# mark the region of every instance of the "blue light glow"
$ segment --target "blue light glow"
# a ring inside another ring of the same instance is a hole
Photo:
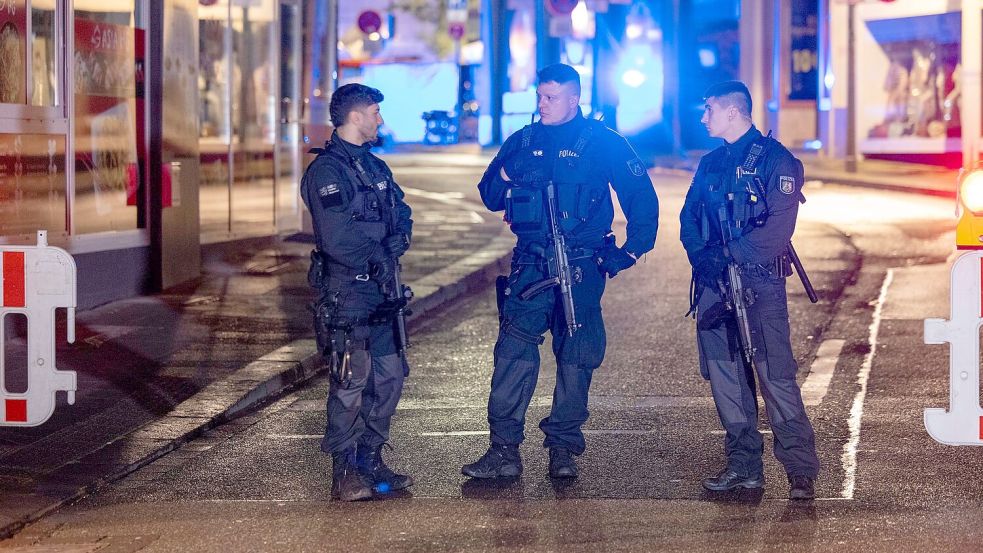
[[[616,84],[619,100],[616,116],[618,129],[627,134],[634,134],[660,122],[662,118],[664,95],[664,65],[661,46],[657,48],[647,41],[633,41],[623,52],[615,74],[619,76]]]
[[[701,66],[705,68],[714,68],[717,64],[717,56],[715,51],[709,47],[701,47],[698,51],[699,58]]]
[[[459,80],[458,67],[455,63],[395,64],[364,65],[361,83],[378,89],[386,96],[380,107],[386,128],[396,142],[419,142],[423,140],[426,124],[422,117],[423,112],[438,110],[453,112],[456,106]]]

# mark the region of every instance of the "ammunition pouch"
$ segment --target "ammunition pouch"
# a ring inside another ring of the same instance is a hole
[[[506,191],[505,204],[505,221],[510,225],[513,233],[526,233],[545,232],[545,206],[544,189],[538,187],[524,186],[512,186]]]

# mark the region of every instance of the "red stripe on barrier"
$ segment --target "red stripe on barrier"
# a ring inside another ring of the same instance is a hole
[[[981,416],[980,419],[980,425],[979,432],[980,440],[983,440],[983,416]]]
[[[3,307],[25,307],[25,270],[24,252],[3,252],[2,270],[3,272]]]
[[[27,422],[27,403],[26,399],[6,399],[5,402],[6,422]]]

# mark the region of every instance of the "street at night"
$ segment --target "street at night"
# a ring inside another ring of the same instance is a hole
[[[953,203],[950,199],[808,181],[794,241],[821,299],[810,305],[796,277],[788,279],[793,344],[806,407],[815,427],[821,465],[815,501],[788,501],[785,475],[773,456],[765,420],[765,489],[716,493],[703,490],[699,482],[723,465],[722,436],[708,385],[698,374],[693,323],[686,313],[690,269],[678,240],[678,212],[690,179],[682,172],[651,172],[662,204],[657,246],[631,270],[609,281],[603,305],[608,337],[608,353],[592,384],[586,448],[576,481],[551,480],[546,473],[546,456],[537,422],[549,411],[555,368],[546,342],[538,387],[527,417],[523,475],[518,479],[471,480],[459,474],[461,465],[473,461],[487,446],[486,404],[498,321],[491,286],[458,299],[412,326],[411,372],[393,424],[391,466],[416,478],[410,489],[356,504],[329,501],[331,460],[317,449],[325,425],[326,376],[320,376],[255,410],[208,431],[90,497],[47,516],[0,546],[17,551],[712,551],[969,551],[978,548],[981,492],[977,449],[942,446],[928,436],[921,421],[923,408],[948,406],[947,348],[922,344],[922,318],[948,316],[948,265],[953,249]],[[442,197],[477,203],[478,166],[436,167],[423,163],[396,168],[396,177],[414,199]],[[498,217],[482,211],[473,224],[488,224]],[[418,206],[416,216],[428,218],[426,209]],[[623,237],[623,216],[614,230]]]

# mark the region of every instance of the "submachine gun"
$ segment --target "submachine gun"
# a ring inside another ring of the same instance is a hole
[[[532,284],[519,294],[519,298],[525,301],[554,286],[558,287],[568,334],[572,337],[580,325],[577,323],[573,295],[573,272],[569,261],[566,240],[558,221],[558,213],[555,184],[548,180],[545,184],[546,205],[545,209],[548,227],[548,237],[550,245],[546,252],[547,270],[548,277]],[[540,187],[545,183],[532,183]]]
[[[733,193],[729,193],[725,203],[718,208],[717,219],[723,243],[724,256],[729,260],[726,271],[726,281],[718,278],[716,283],[722,302],[722,311],[717,317],[708,316],[707,326],[715,326],[721,316],[732,314],[736,323],[743,358],[748,365],[753,365],[753,356],[756,349],[752,342],[747,308],[755,302],[754,291],[745,287],[738,265],[731,256],[729,244],[737,238],[734,231],[736,226],[739,231],[742,227],[734,223],[744,220],[743,213],[738,212],[748,206]],[[811,303],[818,303],[818,297],[795,249],[789,240],[785,251],[803,286]],[[752,226],[763,227],[769,215],[769,209],[760,179],[752,173],[751,179],[763,203],[763,215],[750,218]],[[739,166],[738,171],[738,181],[746,173]]]
[[[402,283],[401,274],[402,269],[398,259],[394,259],[394,269],[393,278],[390,283],[386,288],[386,300],[394,307],[394,318],[396,330],[397,346],[398,353],[405,361],[406,351],[410,346],[407,330],[406,319],[410,313],[406,306],[413,297],[413,292],[411,288]]]

